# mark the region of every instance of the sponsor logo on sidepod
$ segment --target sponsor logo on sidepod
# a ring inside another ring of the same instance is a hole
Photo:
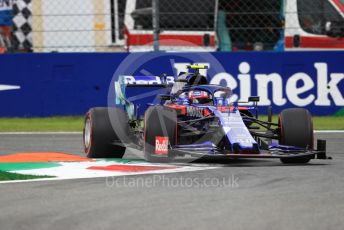
[[[167,155],[168,153],[168,146],[169,142],[168,137],[164,137],[156,136],[155,139],[155,154],[160,155]]]

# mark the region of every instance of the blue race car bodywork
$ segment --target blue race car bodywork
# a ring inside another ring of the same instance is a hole
[[[231,88],[208,84],[206,77],[199,74],[199,69],[208,67],[202,66],[189,66],[190,72],[182,73],[177,77],[169,76],[120,76],[115,85],[117,106],[125,111],[128,117],[128,124],[131,143],[121,143],[125,145],[144,150],[147,159],[153,161],[159,161],[166,158],[170,159],[179,156],[189,155],[200,157],[214,157],[218,156],[232,158],[279,158],[285,163],[305,163],[314,157],[326,158],[325,147],[325,141],[318,140],[318,150],[315,150],[311,116],[308,111],[301,109],[294,109],[281,113],[278,124],[271,122],[271,113],[267,121],[258,120],[258,105],[259,97],[250,97],[247,102],[240,102],[232,101],[233,95]],[[293,125],[293,119],[298,120],[303,119],[301,125]],[[301,118],[296,119],[297,114],[301,114]]]

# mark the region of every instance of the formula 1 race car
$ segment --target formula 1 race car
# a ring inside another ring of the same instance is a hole
[[[259,97],[255,96],[250,97],[247,102],[238,102],[232,101],[233,94],[231,88],[208,84],[208,79],[200,74],[200,69],[204,69],[208,66],[198,65],[190,65],[187,72],[180,73],[178,77],[167,76],[164,74],[160,76],[120,76],[115,84],[116,100],[117,106],[112,108],[92,108],[86,114],[84,130],[84,149],[88,157],[97,158],[122,157],[127,147],[143,150],[146,161],[154,162],[170,162],[176,157],[190,156],[197,157],[252,158],[278,158],[284,163],[307,163],[313,158],[326,159],[326,140],[317,140],[317,149],[315,151],[312,119],[311,114],[304,108],[295,108],[283,110],[279,115],[278,123],[272,123],[271,106],[268,110],[268,121],[258,120],[258,107]]]

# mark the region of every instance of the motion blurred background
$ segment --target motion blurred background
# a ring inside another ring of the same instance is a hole
[[[0,21],[1,35],[0,44],[3,52],[95,52],[140,51],[153,50],[154,34],[158,35],[155,40],[159,40],[160,50],[207,51],[255,51],[268,50],[279,51],[295,49],[303,49],[344,48],[343,41],[338,42],[335,38],[343,35],[343,20],[344,0],[338,0],[73,0],[0,0]]]

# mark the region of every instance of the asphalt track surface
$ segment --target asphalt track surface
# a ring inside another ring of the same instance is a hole
[[[0,229],[151,229],[274,229],[310,229],[314,230],[333,229],[343,229],[344,223],[344,133],[331,133],[316,135],[327,140],[328,152],[334,159],[329,161],[313,160],[309,165],[283,165],[277,160],[244,160],[233,162],[202,162],[197,165],[213,165],[219,168],[201,171],[158,175],[153,174],[121,177],[113,181],[102,178],[56,181],[30,182],[10,184],[0,184]],[[54,135],[0,135],[0,154],[34,151],[60,151],[81,154],[81,136],[77,134],[69,135]],[[154,180],[154,184],[147,183]]]

